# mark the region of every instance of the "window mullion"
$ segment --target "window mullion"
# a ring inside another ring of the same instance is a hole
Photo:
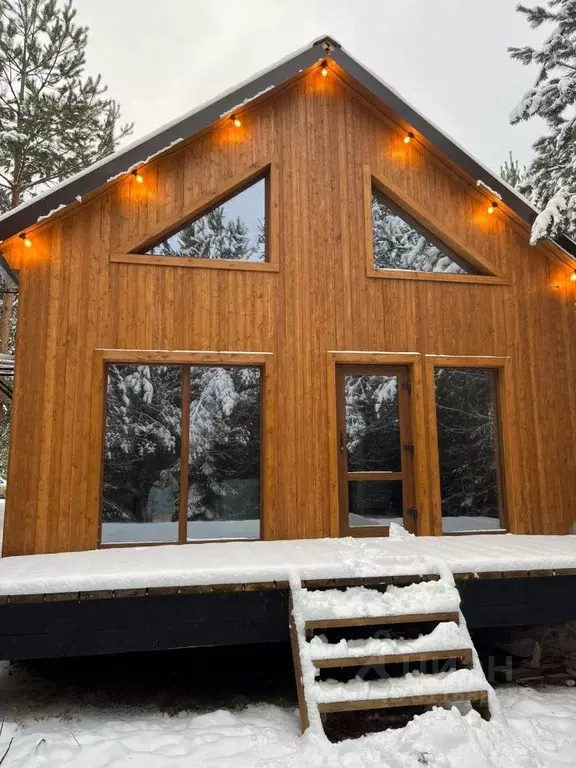
[[[181,544],[187,542],[187,509],[189,468],[190,402],[190,365],[182,365],[182,411],[181,430],[180,481],[179,514],[178,541]]]

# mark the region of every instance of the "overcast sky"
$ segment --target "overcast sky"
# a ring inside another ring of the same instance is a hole
[[[530,158],[530,145],[544,130],[540,121],[510,127],[508,117],[512,108],[532,83],[534,71],[510,59],[506,47],[539,42],[547,32],[531,30],[523,17],[515,11],[515,0],[76,0],[79,22],[89,26],[88,72],[101,72],[112,97],[120,102],[124,118],[135,122],[134,139],[145,134],[243,80],[325,33],[339,41],[347,50],[482,161],[497,171],[511,148],[522,163]]]

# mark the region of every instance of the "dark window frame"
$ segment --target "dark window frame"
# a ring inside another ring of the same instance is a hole
[[[262,540],[264,527],[264,483],[265,479],[264,456],[264,423],[266,362],[253,362],[228,360],[216,361],[193,361],[189,362],[166,359],[130,359],[131,355],[126,355],[126,359],[103,359],[103,375],[102,398],[103,403],[100,447],[101,451],[100,482],[98,521],[98,549],[195,544]],[[103,512],[105,454],[104,446],[106,433],[108,368],[112,365],[158,365],[178,367],[181,371],[182,391],[181,437],[179,491],[178,539],[171,542],[160,541],[140,542],[102,542],[102,534],[104,522]],[[189,449],[190,369],[195,367],[218,368],[259,368],[260,440],[259,469],[260,492],[259,507],[259,538],[239,538],[187,539],[187,501],[189,485]]]

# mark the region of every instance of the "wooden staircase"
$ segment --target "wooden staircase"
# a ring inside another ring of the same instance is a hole
[[[491,689],[480,666],[460,610],[460,599],[451,574],[401,577],[399,585],[389,576],[370,579],[370,586],[321,587],[309,584],[305,587],[294,581],[291,585],[290,628],[302,729],[321,727],[331,713],[389,710],[386,714],[405,717],[433,706],[468,703],[486,719],[490,719],[489,693]]]

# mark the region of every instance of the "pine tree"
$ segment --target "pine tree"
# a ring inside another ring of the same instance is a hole
[[[534,223],[531,240],[534,244],[540,239],[554,237],[563,232],[576,237],[576,0],[547,0],[544,4],[530,8],[520,4],[517,8],[535,29],[546,23],[553,25],[551,33],[539,49],[530,46],[508,48],[512,57],[526,65],[537,65],[538,72],[534,85],[524,96],[510,115],[513,124],[539,116],[545,120],[549,132],[534,143],[535,156],[529,166],[525,183],[521,189],[528,194],[534,205],[543,210]]]
[[[119,108],[116,102],[105,96],[106,90],[99,75],[95,78],[85,76],[84,71],[88,29],[76,24],[72,0],[0,0],[0,214],[82,169],[113,151],[120,140],[131,132],[132,125],[119,126]],[[15,326],[16,294],[3,292],[0,310],[0,352],[14,352],[11,329]],[[0,472],[4,472],[9,412],[9,403],[1,403],[5,411],[0,436]]]
[[[519,160],[515,159],[511,151],[509,153],[509,157],[500,168],[500,175],[503,180],[512,187],[522,192],[524,191],[526,183],[527,170],[525,166],[520,166]]]
[[[224,206],[219,206],[200,218],[186,226],[178,235],[178,246],[175,251],[169,239],[165,244],[174,252],[184,256],[211,259],[247,260],[255,255],[257,248],[250,244],[249,230],[243,219],[227,219]]]
[[[15,207],[26,198],[79,171],[113,151],[119,141],[132,131],[131,124],[118,127],[119,107],[115,101],[105,97],[106,89],[99,76],[93,78],[84,74],[88,29],[76,25],[72,0],[60,3],[56,0],[0,0],[0,212]]]

